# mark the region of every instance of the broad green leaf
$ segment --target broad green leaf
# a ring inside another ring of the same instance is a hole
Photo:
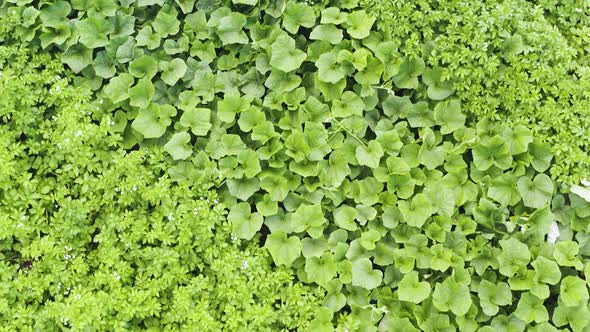
[[[426,195],[419,193],[412,198],[410,202],[402,200],[398,201],[398,206],[402,214],[404,221],[409,225],[413,227],[421,228],[432,213],[432,205],[430,201]]]
[[[337,83],[345,77],[346,73],[345,69],[337,61],[337,55],[333,52],[329,52],[321,55],[315,63],[315,65],[318,69],[318,78],[320,81],[335,84]]]
[[[232,236],[248,240],[252,239],[262,226],[263,216],[256,212],[252,213],[249,203],[242,202],[232,206],[227,217],[232,226]],[[267,244],[270,241],[272,234],[267,239]]]
[[[528,324],[532,322],[540,323],[548,321],[548,314],[547,310],[543,304],[543,300],[542,300],[528,292],[522,294],[516,309],[514,313],[516,317]]]
[[[559,303],[553,312],[552,321],[557,327],[561,327],[569,324],[574,332],[579,332],[584,331],[590,322],[590,312],[586,305],[573,307],[568,306],[563,303]]]
[[[289,266],[301,255],[302,245],[300,239],[295,236],[287,237],[287,234],[283,232],[274,232],[269,234],[264,245],[269,251],[275,264]]]
[[[561,279],[561,272],[558,265],[555,261],[549,259],[543,256],[540,256],[531,263],[536,273],[536,279],[541,282],[548,284],[553,285],[557,284]]]
[[[489,316],[495,316],[498,312],[500,306],[504,306],[508,305],[512,303],[512,293],[509,285],[504,282],[494,283],[484,279],[480,282],[478,290],[478,295],[480,300],[480,304],[484,313]]]
[[[574,276],[567,276],[560,282],[560,297],[564,304],[568,306],[587,306],[589,297],[588,289],[585,281],[578,277]]]
[[[425,66],[424,62],[420,57],[415,59],[406,59],[401,63],[400,68],[398,74],[393,76],[393,81],[398,88],[405,89],[413,89],[417,88],[419,83],[417,78],[424,72]]]
[[[545,174],[537,174],[532,182],[528,176],[522,176],[517,183],[517,187],[522,197],[525,206],[539,209],[550,203],[554,189],[553,183],[550,177]]]
[[[338,29],[335,25],[331,24],[322,24],[315,27],[312,31],[310,35],[310,40],[321,40],[329,42],[331,44],[337,44],[341,42],[343,38],[342,30]]]
[[[434,109],[434,119],[437,125],[441,125],[441,133],[446,135],[451,133],[463,127],[464,126],[466,117],[462,114],[459,100],[455,99],[446,101],[442,101],[437,104]]]
[[[432,110],[429,107],[427,102],[422,101],[415,104],[413,104],[409,107],[407,117],[409,123],[411,127],[415,128],[420,127],[431,127],[435,125],[434,114]]]
[[[487,171],[490,167],[494,165],[503,170],[508,169],[512,164],[512,158],[509,146],[501,136],[495,136],[491,138],[483,140],[473,148],[472,152],[473,156],[473,161],[476,168],[481,171]]]
[[[156,16],[152,24],[153,29],[161,38],[165,38],[170,35],[174,35],[178,33],[180,29],[180,22],[175,15],[168,13],[162,9],[161,9]]]
[[[304,3],[300,3],[293,1],[288,1],[283,16],[283,26],[289,33],[296,34],[301,26],[309,28],[314,27],[316,18],[313,8]]]
[[[100,17],[92,16],[77,22],[76,27],[79,33],[80,37],[80,43],[91,49],[105,46],[109,41],[108,35],[114,30],[113,27],[108,20],[104,20],[104,19]]]
[[[144,77],[149,79],[153,78],[158,71],[158,63],[156,59],[151,56],[147,55],[143,55],[135,59],[130,63],[129,68],[129,73],[135,77],[140,78],[144,78]]]
[[[135,107],[142,108],[146,108],[150,104],[155,92],[155,88],[150,79],[148,78],[139,79],[135,85],[129,89],[130,105]]]
[[[499,241],[500,245],[502,248],[502,253],[497,258],[500,265],[499,272],[508,277],[513,277],[519,270],[525,269],[531,258],[529,250],[526,244],[524,244],[515,238],[512,237],[507,239]]]
[[[530,143],[533,141],[532,133],[529,129],[522,125],[518,125],[514,128],[507,128],[504,130],[503,135],[506,139],[510,147],[511,154],[515,155],[526,152]]]
[[[561,266],[567,266],[574,267],[578,270],[582,270],[583,266],[578,256],[579,252],[579,246],[577,242],[573,241],[560,241],[555,244],[553,256],[558,264]]]
[[[252,179],[244,178],[239,179],[227,179],[226,183],[229,191],[231,195],[243,201],[246,201],[260,189],[260,181],[256,178],[250,178]]]
[[[336,117],[345,118],[353,115],[357,115],[362,116],[365,105],[361,97],[360,97],[355,93],[351,91],[345,91],[342,95],[340,99],[333,101],[332,114]]]
[[[179,58],[175,58],[168,62],[160,62],[160,69],[162,69],[161,79],[167,84],[172,86],[176,84],[185,74],[187,70],[187,66],[183,60]]]
[[[84,69],[93,62],[92,54],[92,50],[82,45],[73,45],[68,48],[61,56],[62,62],[66,64],[71,68],[74,73],[78,73]]]
[[[321,12],[321,19],[320,23],[323,24],[333,24],[338,25],[343,23],[347,21],[347,15],[349,15],[345,12],[339,11],[341,10],[337,7],[330,7],[323,9]]]
[[[380,160],[383,157],[384,153],[379,142],[374,140],[369,142],[367,147],[362,146],[358,146],[355,154],[358,161],[360,165],[363,165],[373,169],[378,168]]]
[[[193,134],[199,136],[204,136],[208,133],[212,126],[211,121],[211,110],[204,108],[197,108],[195,109],[191,109],[184,111],[180,119],[180,124],[185,127],[190,128]]]
[[[358,10],[348,14],[347,19],[345,26],[348,33],[352,38],[358,39],[362,39],[368,37],[371,29],[376,20],[375,18],[369,15],[363,10]]]
[[[453,83],[447,80],[443,81],[442,79],[443,71],[441,68],[431,68],[424,71],[422,78],[424,82],[428,87],[427,92],[429,98],[435,100],[441,100],[445,99],[454,93]]]
[[[109,82],[103,90],[106,96],[114,103],[118,103],[126,100],[129,96],[128,92],[130,87],[134,84],[134,78],[130,75],[126,73],[123,73],[118,76],[111,78]]]
[[[307,257],[305,264],[305,271],[310,280],[324,287],[326,287],[329,281],[333,279],[337,274],[336,265],[334,262],[333,256],[331,252],[326,252],[320,257]]]
[[[171,117],[176,115],[176,109],[169,105],[161,105],[153,103],[148,107],[141,110],[131,124],[131,127],[141,133],[144,138],[157,138],[162,136],[166,131],[166,130],[171,123]]]
[[[399,282],[398,287],[398,296],[399,300],[412,302],[417,304],[423,301],[429,297],[431,291],[431,287],[429,283],[425,281],[420,282],[419,279],[418,272],[412,271],[404,275],[403,279]]]
[[[172,135],[170,139],[164,146],[164,150],[172,156],[174,160],[182,160],[186,159],[192,155],[193,150],[189,143],[191,139],[190,134],[184,132],[180,132]]]
[[[465,285],[461,285],[454,281],[454,279],[449,277],[441,283],[437,283],[432,296],[434,306],[439,310],[444,312],[449,310],[458,316],[462,316],[467,313],[472,303],[468,287]]]
[[[304,52],[296,48],[295,44],[295,40],[287,35],[280,35],[271,46],[271,52],[270,65],[284,72],[289,72],[298,69],[305,60],[307,56]]]
[[[367,258],[360,258],[352,262],[352,285],[364,288],[370,290],[377,288],[382,282],[383,273],[379,270],[373,270],[372,266],[372,262]]]

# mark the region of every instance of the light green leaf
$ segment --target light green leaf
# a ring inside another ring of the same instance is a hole
[[[129,90],[130,105],[135,107],[142,108],[146,108],[150,104],[152,99],[154,95],[155,90],[154,86],[149,78],[142,78],[131,88]]]
[[[369,142],[367,147],[362,146],[358,146],[355,154],[358,161],[360,165],[364,165],[370,168],[374,169],[378,167],[381,158],[383,157],[384,153],[382,148],[378,141],[373,140]]]
[[[367,258],[360,258],[352,262],[352,285],[364,288],[370,290],[377,288],[382,282],[383,273],[379,270],[372,270],[372,262]]]
[[[434,109],[434,119],[437,125],[441,125],[441,133],[446,135],[451,133],[463,127],[464,126],[466,117],[462,114],[459,100],[455,99],[451,99],[453,100],[438,102]]]
[[[284,265],[289,266],[301,255],[302,245],[300,240],[297,236],[292,236],[287,238],[287,234],[283,232],[274,232],[267,236],[265,246],[269,251],[276,265]]]
[[[468,287],[465,285],[461,285],[455,282],[453,278],[449,277],[441,283],[437,283],[432,297],[434,306],[441,311],[451,311],[458,316],[462,316],[467,313],[472,303]]]
[[[251,213],[251,209],[248,203],[243,202],[232,206],[228,215],[228,220],[232,226],[232,236],[243,239],[249,240],[253,238],[262,226],[263,218],[258,212]],[[271,235],[267,239],[267,244],[270,239]]]
[[[172,86],[176,84],[185,74],[187,70],[187,66],[183,60],[179,58],[175,58],[168,62],[160,62],[160,67],[162,70],[161,79],[167,84]]]
[[[331,24],[323,24],[315,27],[312,31],[310,35],[310,39],[315,40],[321,40],[326,41],[334,45],[339,43],[342,41],[343,35],[342,30],[338,29],[335,25]]]
[[[106,96],[114,103],[118,103],[126,100],[129,96],[128,92],[130,87],[134,84],[134,78],[130,75],[126,73],[123,73],[118,76],[111,78],[109,82],[103,90]]]
[[[183,132],[175,133],[165,145],[163,146],[165,151],[166,151],[172,156],[174,160],[182,160],[186,159],[191,156],[192,152],[193,152],[192,148],[189,144],[191,137],[189,133]]]
[[[195,135],[200,136],[204,136],[208,133],[212,126],[210,118],[211,114],[211,110],[204,108],[197,108],[195,109],[191,109],[184,111],[180,119],[180,124],[187,128],[191,128],[191,132]]]
[[[542,208],[546,205],[549,204],[553,195],[554,187],[553,183],[550,177],[545,174],[537,174],[532,182],[527,176],[523,176],[518,180],[517,187],[522,197],[525,206],[533,208]]]
[[[271,46],[271,52],[270,65],[284,72],[289,72],[298,69],[305,60],[307,56],[304,52],[296,48],[295,44],[295,40],[287,35],[280,35]]]
[[[363,10],[358,10],[348,14],[347,20],[345,25],[348,33],[352,38],[358,39],[362,39],[368,37],[372,27],[376,20],[377,19],[369,15]]]
[[[401,280],[398,285],[398,296],[399,300],[412,302],[417,304],[423,301],[429,297],[431,291],[431,287],[429,283],[425,281],[419,282],[418,272],[414,271],[410,271],[409,273],[405,274]]]

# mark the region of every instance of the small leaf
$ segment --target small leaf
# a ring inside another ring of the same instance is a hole
[[[134,78],[130,75],[126,73],[123,73],[118,76],[111,78],[109,82],[105,87],[103,91],[108,98],[114,103],[118,103],[124,101],[129,97],[128,93],[129,89],[134,83]]]
[[[185,74],[187,70],[187,66],[183,60],[179,58],[175,58],[168,62],[161,62],[159,67],[163,69],[161,76],[162,80],[167,84],[172,86],[176,84]]]
[[[349,35],[353,38],[358,39],[362,39],[368,37],[372,27],[376,20],[375,18],[369,15],[363,10],[358,10],[348,14],[346,24],[346,28]]]
[[[466,117],[462,114],[459,100],[453,99],[453,100],[438,102],[434,109],[434,119],[437,125],[441,125],[441,133],[445,135],[453,132],[463,127],[464,126]]]
[[[356,150],[356,157],[360,165],[364,165],[370,168],[376,169],[379,165],[380,159],[383,157],[384,153],[379,142],[374,140],[369,142],[367,147],[362,146],[358,146]]]
[[[191,128],[191,132],[195,135],[200,136],[204,136],[208,133],[212,126],[210,119],[211,110],[204,108],[198,108],[194,109],[191,109],[184,111],[180,119],[180,124],[185,127]]]
[[[146,108],[150,104],[154,94],[155,90],[154,86],[149,78],[141,78],[136,84],[136,85],[129,89],[130,105],[135,107],[142,108]]]
[[[342,41],[343,35],[342,31],[332,24],[323,24],[315,27],[312,31],[310,35],[310,40],[321,40],[326,41],[334,45],[339,43]]]
[[[551,199],[553,195],[554,187],[552,180],[545,174],[537,174],[532,182],[528,177],[524,176],[518,180],[517,185],[519,191],[522,197],[525,206],[539,209],[550,203]]]

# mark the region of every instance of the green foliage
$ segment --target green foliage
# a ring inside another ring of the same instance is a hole
[[[294,282],[291,270],[274,267],[269,254],[254,241],[245,243],[230,234],[254,236],[243,226],[236,228],[225,220],[226,210],[210,187],[215,184],[206,177],[192,173],[190,182],[182,180],[182,163],[171,169],[170,159],[161,147],[153,146],[127,152],[119,148],[120,135],[110,133],[120,120],[104,113],[98,101],[90,103],[90,90],[72,86],[60,63],[38,51],[0,46],[0,128],[0,163],[0,269],[0,330],[5,331],[86,331],[143,330],[256,331],[305,330],[316,315],[324,292]],[[172,145],[171,155],[181,153]],[[230,222],[235,214],[233,207],[230,211]]]
[[[523,0],[499,1],[481,1],[467,5],[461,1],[360,0],[361,7],[378,19],[376,23],[393,42],[400,55],[406,58],[422,60],[402,62],[399,73],[393,77],[396,86],[403,88],[418,88],[418,76],[424,72],[417,95],[426,95],[433,100],[453,94],[459,98],[471,122],[475,123],[485,117],[508,123],[513,128],[523,125],[529,128],[535,136],[549,142],[557,161],[551,168],[551,176],[567,183],[579,183],[580,178],[589,177],[590,159],[587,152],[590,146],[589,124],[590,96],[590,49],[587,44],[590,39],[590,20],[587,4],[577,1],[540,1],[534,2]],[[424,62],[429,68],[424,71]]]
[[[483,21],[480,14],[504,17],[514,9],[515,16],[543,20],[525,1],[488,2],[465,9],[464,4],[452,3],[439,12],[440,3],[394,1],[370,6],[354,0],[322,1],[312,4],[293,1],[142,1],[122,6],[99,6],[61,1],[19,7],[8,22],[17,37],[48,50],[64,50],[62,61],[78,74],[73,83],[93,92],[100,112],[109,115],[105,128],[120,146],[150,160],[131,165],[111,180],[119,187],[122,175],[145,180],[151,194],[121,207],[111,200],[115,193],[99,199],[113,212],[103,219],[113,237],[145,237],[144,246],[168,249],[129,258],[140,261],[138,268],[177,273],[157,296],[137,295],[138,310],[152,301],[170,301],[172,289],[195,270],[199,281],[193,292],[206,294],[209,302],[180,304],[196,317],[173,322],[180,328],[251,330],[446,331],[550,331],[560,327],[583,331],[589,323],[587,284],[590,204],[573,194],[564,194],[547,173],[566,179],[575,178],[586,160],[573,152],[568,162],[559,143],[574,130],[569,116],[558,123],[545,109],[561,116],[572,101],[583,100],[584,76],[563,79],[574,55],[547,26],[516,25],[511,18]],[[215,186],[221,201],[205,208],[218,212],[197,227],[209,227],[203,232],[187,227],[191,239],[181,245],[167,215],[187,204],[187,213],[171,215],[178,221],[191,220],[196,196]],[[160,312],[174,307],[165,302],[157,310],[128,318],[132,323],[159,330],[168,318]],[[172,267],[143,262],[145,256],[162,261],[170,251],[176,264]],[[495,36],[491,49],[503,55],[489,55],[482,37]],[[72,16],[81,18],[76,25],[64,27],[58,23]],[[530,128],[522,116],[547,121]],[[131,224],[125,217],[126,210],[138,211]],[[544,58],[535,50],[559,51]],[[247,257],[260,257],[255,271]],[[542,62],[542,69],[531,71],[533,61]],[[564,85],[573,89],[571,95],[561,96]],[[586,143],[583,138],[573,149],[583,151]],[[394,29],[387,28],[387,22],[399,16]],[[96,18],[109,22],[97,27]],[[570,114],[586,114],[583,107]],[[94,232],[78,225],[78,232]],[[292,284],[292,271],[300,283]],[[223,206],[230,207],[225,221]]]

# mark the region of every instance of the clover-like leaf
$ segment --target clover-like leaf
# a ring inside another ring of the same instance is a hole
[[[300,239],[295,236],[287,237],[287,234],[281,231],[272,233],[266,238],[265,246],[269,251],[276,265],[284,265],[289,266],[301,255],[302,245]]]
[[[232,226],[232,236],[239,238],[248,240],[252,239],[262,226],[263,216],[256,212],[252,213],[249,203],[242,202],[232,206],[227,217]],[[272,235],[267,238],[267,244],[270,239]]]
[[[307,56],[304,52],[296,48],[295,44],[295,40],[287,35],[280,35],[271,46],[271,52],[270,65],[284,72],[289,72],[299,68]]]
[[[578,256],[579,252],[579,244],[574,241],[558,241],[555,245],[553,256],[558,264],[561,266],[567,266],[574,267],[578,270],[582,270],[583,265]]]
[[[548,284],[554,285],[558,283],[561,279],[561,272],[558,265],[555,261],[549,259],[543,256],[538,256],[531,264],[536,272],[535,276],[538,281]]]
[[[525,206],[533,208],[541,208],[550,203],[554,190],[554,186],[550,177],[545,174],[537,174],[533,180],[526,176],[522,176],[517,183],[518,190],[522,197]]]
[[[169,141],[163,146],[165,151],[169,153],[173,158],[175,160],[182,160],[186,159],[191,156],[192,152],[193,152],[192,147],[188,144],[191,139],[190,134],[184,132],[180,132],[172,135]]]
[[[423,301],[429,297],[431,291],[431,287],[429,283],[425,281],[420,282],[419,280],[418,271],[411,271],[405,274],[401,280],[398,285],[398,296],[399,300],[412,302],[417,304]]]

